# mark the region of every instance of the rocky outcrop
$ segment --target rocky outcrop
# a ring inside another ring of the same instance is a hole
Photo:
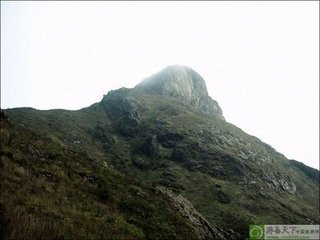
[[[163,187],[156,187],[156,194],[161,196],[165,199],[170,202],[170,203],[174,208],[177,211],[185,218],[189,220],[192,226],[192,228],[199,238],[209,240],[207,239],[222,240],[235,240],[240,239],[240,235],[234,232],[233,230],[225,231],[213,225],[202,216],[187,199],[180,195],[175,194],[169,190]]]
[[[168,67],[157,73],[145,79],[134,88],[148,92],[150,94],[155,94],[173,97],[180,100],[184,103],[186,103],[207,113],[210,113],[224,120],[221,109],[216,101],[211,98],[208,94],[206,84],[204,80],[199,74],[189,67],[177,65],[173,65]]]
[[[127,94],[131,90],[124,88],[115,91],[111,91],[106,95],[105,95],[101,102],[109,117],[117,123],[115,127],[116,127],[119,132],[124,136],[128,137],[132,137],[136,135],[140,124],[140,119],[139,112],[144,107],[134,99],[136,98],[131,97]]]

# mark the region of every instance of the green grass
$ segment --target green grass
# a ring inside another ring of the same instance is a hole
[[[146,239],[184,239],[193,234],[191,229],[185,221],[176,211],[171,209],[167,202],[154,195],[153,190],[145,187],[132,179],[125,178],[114,170],[106,168],[99,162],[73,150],[63,148],[43,135],[39,135],[30,130],[1,121],[2,136],[1,147],[1,195],[0,199],[1,223],[1,239]],[[9,144],[9,134],[11,139]]]

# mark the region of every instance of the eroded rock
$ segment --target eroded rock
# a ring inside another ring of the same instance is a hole
[[[202,216],[202,214],[197,211],[192,204],[192,203],[182,196],[174,194],[173,192],[163,187],[156,187],[156,194],[161,196],[172,204],[173,207],[185,218],[189,219],[193,229],[196,232],[200,239],[229,240],[233,240],[240,239],[240,236],[232,230],[226,231],[213,225]]]
[[[205,112],[213,114],[224,121],[224,118],[221,109],[217,102],[210,97],[207,90],[206,84],[203,78],[195,71],[189,67],[177,65],[172,65],[174,66],[169,66],[161,71],[145,79],[134,88],[140,89],[149,93],[154,94],[168,96],[173,97],[196,108],[200,109]]]

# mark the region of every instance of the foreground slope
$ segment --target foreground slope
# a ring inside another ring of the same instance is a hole
[[[0,232],[1,239],[162,239],[235,239],[233,231],[227,232],[209,223],[187,200],[172,193],[162,188],[153,188],[124,175],[116,171],[106,162],[91,158],[86,154],[61,146],[47,136],[35,131],[11,123],[6,119],[1,117],[1,163]]]
[[[5,111],[12,125],[29,131],[30,135],[20,136],[27,146],[33,142],[31,136],[35,134],[39,135],[39,141],[50,141],[45,151],[51,151],[51,143],[57,148],[77,153],[81,158],[70,156],[70,164],[79,165],[83,171],[89,171],[94,174],[99,169],[108,166],[105,171],[121,176],[121,181],[116,183],[112,182],[113,177],[105,180],[101,186],[107,185],[114,189],[109,195],[117,199],[116,188],[128,196],[134,202],[137,197],[130,194],[126,186],[134,180],[138,187],[142,186],[158,193],[147,192],[141,198],[145,205],[163,201],[168,205],[162,209],[174,209],[173,217],[169,213],[157,221],[165,223],[167,218],[178,222],[170,228],[176,237],[184,238],[183,231],[194,232],[187,238],[236,239],[245,239],[248,231],[248,225],[253,223],[274,224],[319,224],[319,172],[300,163],[286,158],[268,145],[231,124],[225,121],[218,103],[209,97],[204,81],[201,76],[189,68],[181,66],[171,66],[146,79],[132,89],[124,88],[110,92],[98,103],[77,111],[58,110],[40,111],[29,108],[9,109]],[[145,209],[140,204],[128,223],[133,225],[138,238],[148,237],[148,225],[152,226],[154,219],[150,219],[144,228],[135,223],[144,215],[143,211],[150,213],[150,209]],[[33,193],[27,188],[24,193],[42,199],[46,198],[45,194]],[[87,195],[80,195],[72,201],[81,203],[91,197]],[[38,171],[55,165],[49,160],[46,165],[38,164]],[[61,168],[66,176],[75,169],[63,165]],[[70,182],[76,188],[81,187],[76,178],[70,178]],[[33,208],[36,203],[21,200],[23,205]],[[119,230],[120,238],[130,230]],[[12,197],[17,193],[7,191],[5,196]],[[12,164],[14,158],[6,157],[7,164]],[[8,208],[6,200],[1,200],[4,208]],[[118,205],[113,210],[121,216]],[[14,177],[2,173],[7,180]],[[181,214],[184,223],[179,225]],[[164,229],[152,230],[161,233]],[[21,148],[20,155],[27,149]],[[88,230],[84,229],[82,233],[87,234]],[[100,167],[94,169],[90,164]],[[108,213],[101,213],[105,218]],[[93,187],[87,186],[89,192]],[[58,190],[53,188],[52,194]],[[194,228],[197,224],[201,229]],[[16,148],[11,148],[10,153]],[[63,151],[60,156],[65,156]],[[63,210],[59,209],[57,214]]]

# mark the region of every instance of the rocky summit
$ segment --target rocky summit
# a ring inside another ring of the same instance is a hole
[[[122,88],[108,92],[99,102],[76,111],[58,109],[42,111],[30,108],[1,109],[1,161],[0,165],[1,181],[0,209],[1,239],[204,239],[233,240],[248,239],[249,224],[319,224],[319,171],[294,160],[290,160],[267,144],[243,131],[225,120],[218,103],[209,96],[204,79],[191,68],[177,65],[168,67],[145,79],[134,88]]]
[[[161,71],[145,79],[134,88],[141,89],[150,94],[157,94],[170,97],[173,97],[180,100],[181,102],[190,104],[192,106],[202,110],[206,112],[214,114],[222,119],[224,119],[221,108],[219,107],[218,103],[209,96],[208,93],[205,81],[199,74],[192,69],[188,67],[179,65],[175,65],[167,67]]]

